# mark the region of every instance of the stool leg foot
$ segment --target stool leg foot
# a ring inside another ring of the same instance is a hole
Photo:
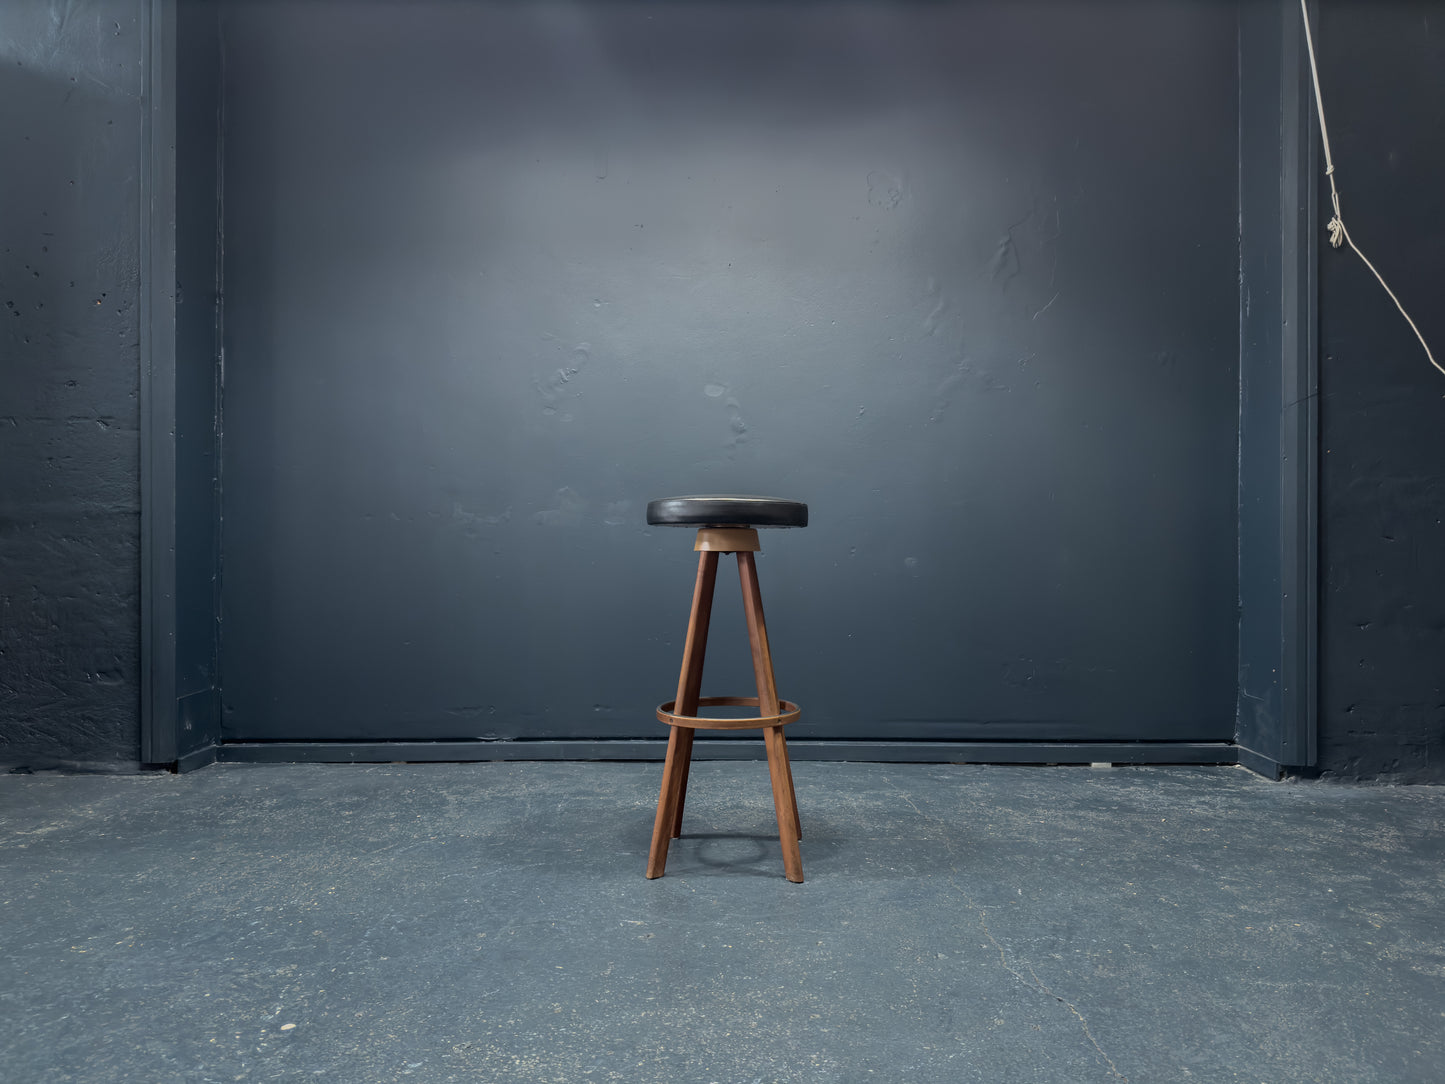
[[[672,829],[678,814],[683,778],[682,760],[679,755],[683,739],[680,732],[686,728],[675,727],[671,729],[646,873],[646,878],[653,879],[663,876]]]
[[[781,727],[765,727],[764,733],[786,879],[794,883],[803,883],[803,876],[799,844],[800,835],[796,815],[796,802],[792,784],[790,767]]]
[[[677,755],[680,765],[681,782],[678,791],[676,810],[672,825],[671,838],[680,838],[690,770],[690,764],[694,734],[693,728],[672,728],[679,732],[679,745]]]

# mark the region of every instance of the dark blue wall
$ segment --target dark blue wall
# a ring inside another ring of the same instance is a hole
[[[646,499],[684,491],[773,492],[811,503],[810,528],[767,538],[761,567],[782,691],[806,709],[797,737],[1229,740],[1235,723],[1237,378],[1236,19],[1230,6],[1189,2],[1102,5],[649,3],[332,5],[235,3],[226,17],[226,320],[222,676],[229,738],[635,737],[658,734],[649,708],[671,691],[692,575],[690,537],[643,525]],[[705,692],[736,692],[749,681],[728,586]]]
[[[0,6],[0,206],[0,567],[0,764],[134,763],[139,745],[138,320],[142,0],[100,0],[76,4],[18,0]],[[1322,768],[1333,777],[1440,780],[1442,773],[1442,631],[1445,627],[1442,509],[1441,377],[1428,368],[1408,328],[1353,256],[1325,251],[1320,272],[1323,387]],[[1428,4],[1348,4],[1325,1],[1319,41],[1348,221],[1437,343],[1430,304],[1445,277],[1432,179],[1441,176],[1442,40]],[[551,385],[565,358],[538,370],[537,411],[587,390],[573,381]],[[730,391],[695,405],[714,410],[719,454],[728,431]],[[796,542],[780,539],[769,547],[770,600],[779,594],[777,566]],[[671,562],[685,578],[687,560],[672,539],[658,539],[652,559]],[[671,666],[672,645],[647,645],[649,665]],[[1183,211],[1169,228],[1176,238],[1193,234],[1192,218]],[[483,510],[462,505],[479,536],[489,528]],[[784,592],[775,610],[820,602]],[[569,510],[559,501],[541,509],[558,513],[539,526],[565,522]],[[1001,73],[1000,96],[1020,84]]]
[[[1333,777],[1445,781],[1445,376],[1431,368],[1417,340],[1379,284],[1354,254],[1321,247],[1320,324],[1322,351],[1323,523],[1321,765]],[[1445,283],[1445,209],[1438,196],[1445,173],[1445,12],[1433,3],[1325,3],[1319,32],[1320,68],[1345,220],[1355,241],[1386,277],[1440,357],[1445,359],[1445,324],[1439,302]]]
[[[0,764],[135,763],[139,754],[139,312],[141,98],[144,81],[140,1],[0,4],[0,290]]]

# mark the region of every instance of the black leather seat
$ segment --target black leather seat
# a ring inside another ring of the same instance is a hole
[[[771,527],[775,528],[806,527],[808,523],[808,507],[805,503],[772,497],[725,495],[694,495],[651,500],[647,507],[646,520],[649,525],[704,527]]]

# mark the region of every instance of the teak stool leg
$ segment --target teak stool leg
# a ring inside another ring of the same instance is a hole
[[[671,728],[646,876],[650,878],[661,877],[664,873],[669,841],[680,833],[686,785],[689,772],[693,734],[691,728],[673,726]],[[697,712],[718,560],[717,551],[702,551],[700,557],[674,712],[681,715],[693,715]]]
[[[699,555],[699,565],[678,687],[675,711],[681,714],[695,715],[698,708],[719,554],[704,552]],[[689,775],[694,731],[690,728],[683,728],[679,738],[678,757],[681,775],[677,805],[671,831],[672,839],[680,836]]]
[[[695,732],[691,727],[671,728],[680,732],[678,736],[679,741],[678,756],[681,776],[676,807],[671,830],[671,838],[680,838],[690,770],[690,763]]]
[[[766,727],[764,732],[777,821],[786,879],[795,884],[804,881],[799,846],[799,834],[795,811],[795,797],[790,776],[790,770],[781,727]]]
[[[798,812],[796,798],[796,791],[794,786],[790,763],[787,753],[786,739],[781,726],[778,730],[778,737],[783,755],[783,762],[787,771],[787,779],[789,791],[793,796],[792,802],[794,823],[797,827],[799,841],[802,839],[801,822]]]
[[[803,876],[798,842],[800,838],[796,800],[782,726],[764,727],[764,733],[786,877],[791,882],[802,883]],[[753,552],[741,551],[736,554],[741,584],[761,716],[776,716],[780,710]]]
[[[650,879],[661,877],[664,871],[672,828],[680,802],[682,779],[678,757],[681,733],[687,728],[673,726],[671,728],[646,875]]]

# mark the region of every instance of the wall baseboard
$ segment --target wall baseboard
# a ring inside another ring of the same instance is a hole
[[[1176,743],[1172,742],[892,742],[795,740],[788,745],[793,761],[850,761],[909,763],[1080,764],[1239,764],[1241,748],[1225,742]],[[519,760],[660,761],[665,757],[666,740],[627,740],[370,742],[227,742],[215,748],[216,760],[229,763],[359,763],[508,761]],[[693,753],[696,760],[763,760],[765,746],[758,740],[696,740]]]
[[[175,771],[180,774],[206,767],[217,762],[218,758],[218,748],[214,745],[208,745],[179,758],[175,764]]]
[[[1282,776],[1282,766],[1271,758],[1242,746],[1236,746],[1239,765],[1255,773],[1273,781],[1278,781]]]

